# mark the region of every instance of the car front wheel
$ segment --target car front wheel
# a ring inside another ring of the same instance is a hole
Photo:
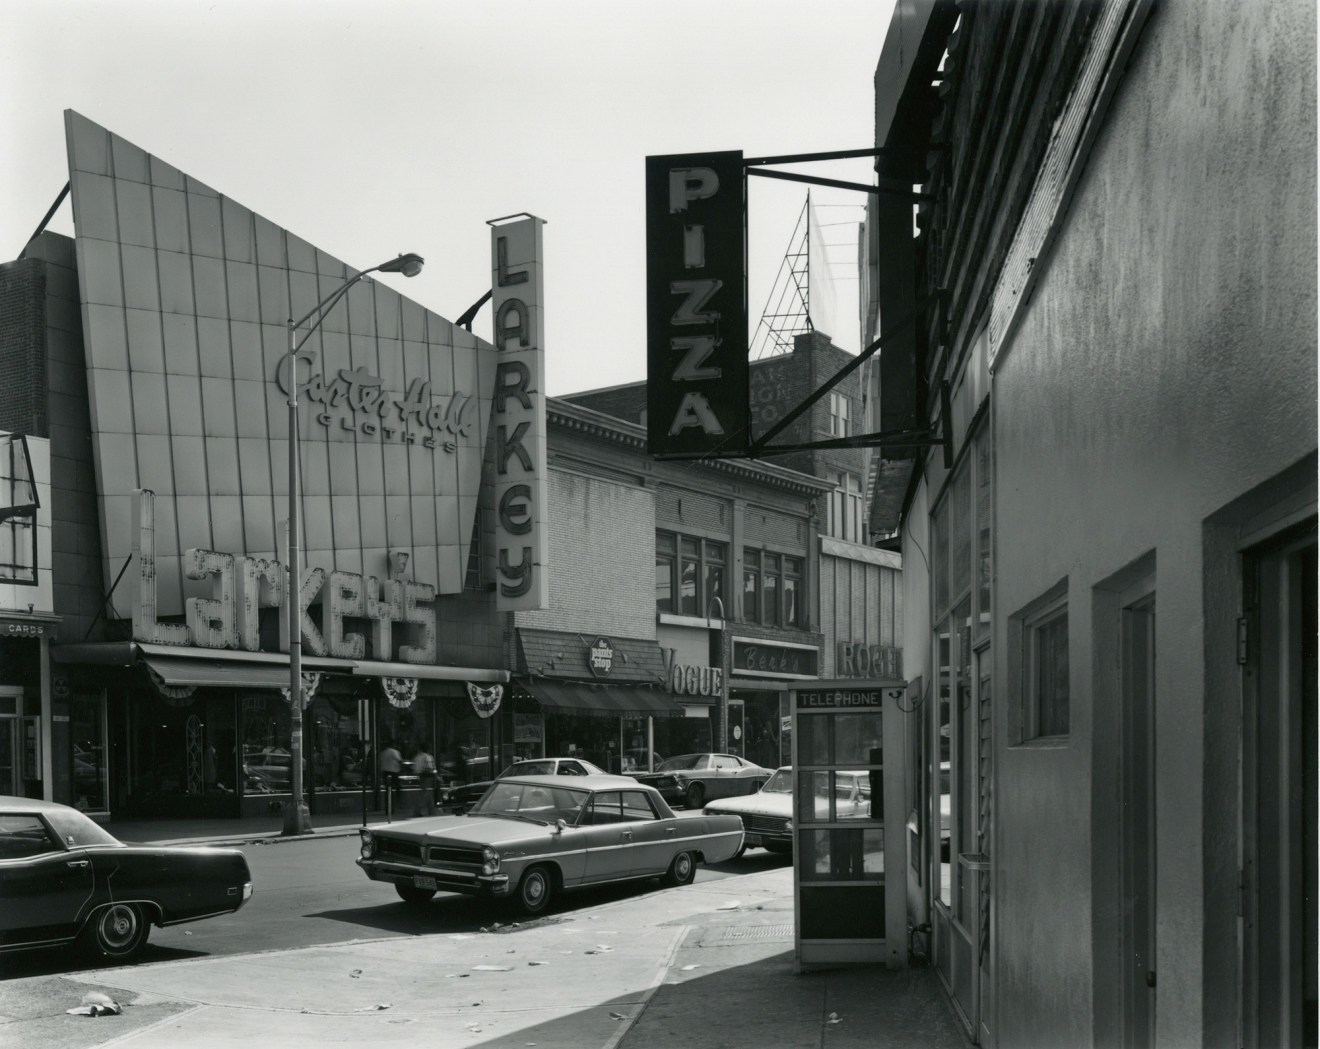
[[[91,918],[85,930],[86,944],[93,954],[120,960],[128,959],[138,952],[147,941],[150,927],[143,909],[138,905],[127,903],[114,903],[100,909]]]
[[[686,799],[686,806],[691,809],[699,809],[703,806],[705,797],[705,790],[703,785],[699,783],[691,783],[687,789],[685,797]]]
[[[541,914],[549,907],[553,894],[553,882],[548,869],[542,866],[535,866],[525,872],[518,887],[516,900],[519,910],[526,915],[533,916]]]
[[[435,896],[436,890],[423,889],[407,884],[396,883],[395,888],[400,898],[406,903],[413,906],[418,906],[426,904]]]
[[[696,867],[696,862],[692,853],[684,851],[675,855],[664,877],[664,884],[671,886],[678,886],[690,884],[694,880]]]

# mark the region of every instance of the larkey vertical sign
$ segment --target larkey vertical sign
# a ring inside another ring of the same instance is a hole
[[[747,333],[745,176],[741,150],[647,157],[646,166],[648,378],[648,452],[661,459],[735,455],[745,450],[749,440]]]
[[[498,354],[492,416],[495,433],[495,493],[497,516],[495,524],[497,607],[500,611],[539,609],[548,606],[548,558],[546,439],[544,364],[542,219],[526,214],[491,220],[493,339]]]

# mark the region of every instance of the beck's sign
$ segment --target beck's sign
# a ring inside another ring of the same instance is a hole
[[[749,438],[744,174],[741,150],[700,154],[652,156],[646,160],[648,384],[648,450],[652,456],[677,458],[732,454],[745,449]]]

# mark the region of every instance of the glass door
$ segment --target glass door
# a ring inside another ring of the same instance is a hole
[[[0,716],[0,795],[19,796],[17,751],[19,718],[15,717]]]

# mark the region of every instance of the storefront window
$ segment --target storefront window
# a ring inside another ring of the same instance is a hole
[[[304,744],[308,752],[308,762],[311,772],[311,789],[318,792],[352,791],[362,789],[368,770],[364,758],[364,742],[360,734],[360,700],[351,696],[320,696],[313,700],[304,715]]]
[[[279,692],[243,693],[240,698],[242,725],[241,769],[245,794],[286,794],[291,792],[291,734],[289,705]]]
[[[405,774],[411,774],[412,761],[420,746],[424,744],[434,757],[434,720],[432,714],[432,702],[419,697],[406,707],[397,707],[388,702],[381,704],[377,729],[378,738],[377,754],[381,748],[391,744],[399,750],[403,760]],[[493,769],[491,775],[501,770]]]
[[[653,719],[654,750],[657,762],[682,754],[711,752],[713,746],[712,719],[708,717],[690,718],[666,717]]]
[[[73,789],[73,804],[84,812],[100,813],[108,811],[107,778],[104,713],[105,705],[103,695],[99,694],[74,696],[70,703],[70,725],[72,741]]]

